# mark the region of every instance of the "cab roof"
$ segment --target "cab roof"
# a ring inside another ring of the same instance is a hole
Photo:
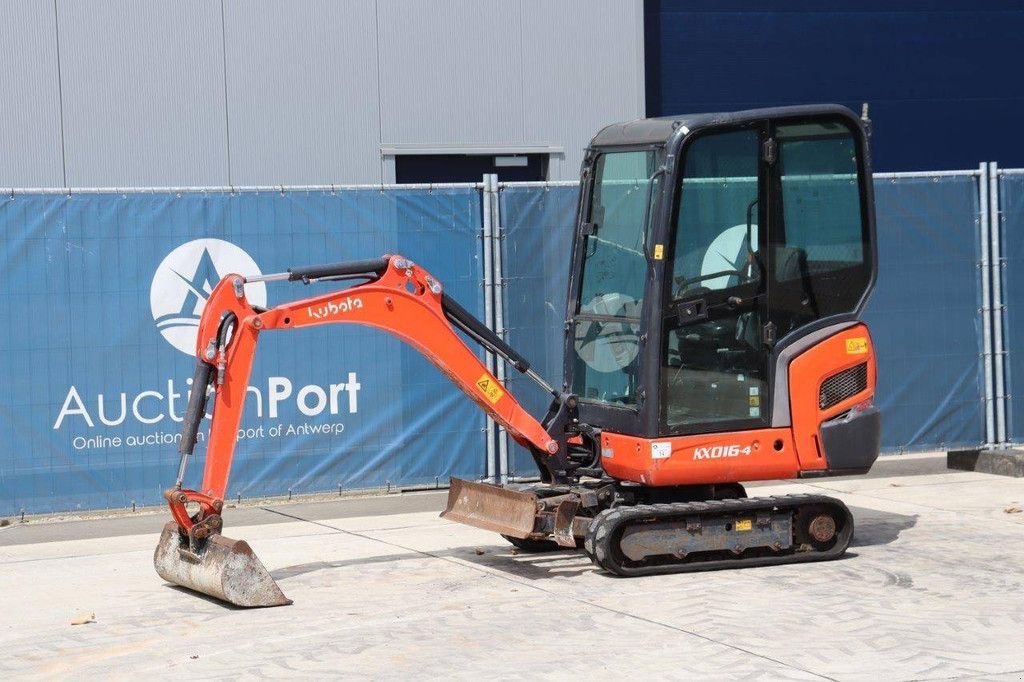
[[[682,137],[701,128],[737,124],[770,118],[796,118],[820,115],[839,115],[860,124],[860,120],[849,108],[834,104],[812,104],[747,110],[734,112],[703,113],[634,120],[610,125],[598,132],[591,141],[591,147],[603,147],[666,144],[675,136]]]

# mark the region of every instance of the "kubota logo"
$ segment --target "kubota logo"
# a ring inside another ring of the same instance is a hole
[[[194,355],[199,321],[207,300],[213,288],[224,275],[232,272],[247,275],[262,274],[254,260],[244,251],[232,243],[218,239],[206,238],[191,241],[179,246],[169,253],[158,266],[152,281],[150,295],[151,311],[157,327],[165,339],[178,350],[189,355]],[[255,283],[246,286],[246,297],[251,304],[265,307],[267,302],[265,283]]]
[[[307,314],[314,319],[323,319],[363,308],[363,301],[359,298],[347,297],[343,299],[337,299],[326,303],[315,308],[307,306]]]

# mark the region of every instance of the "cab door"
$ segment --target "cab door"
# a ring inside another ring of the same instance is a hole
[[[767,122],[735,128],[700,133],[686,144],[679,168],[669,245],[670,261],[663,323],[661,368],[661,433],[687,434],[758,428],[769,424],[770,405],[768,349],[775,337],[768,313],[768,288],[770,279],[765,256],[769,230],[766,219],[770,214],[766,152],[770,153]]]
[[[780,340],[792,338],[822,319],[854,319],[862,308],[871,287],[875,263],[868,194],[870,176],[863,167],[863,133],[842,118],[818,116],[810,119],[780,121],[769,129],[774,161],[771,165],[769,182],[774,199],[771,220],[770,318]]]

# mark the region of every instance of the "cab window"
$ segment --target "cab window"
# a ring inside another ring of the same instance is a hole
[[[761,128],[751,128],[704,135],[693,140],[685,150],[673,236],[671,296],[666,314],[662,372],[663,421],[671,431],[695,432],[761,426],[767,413],[766,366],[761,340],[763,293],[766,280],[762,261],[761,188]]]
[[[657,194],[658,177],[656,169],[660,157],[653,149],[603,153],[594,164],[594,177],[583,240],[583,262],[579,297],[574,318],[574,392],[585,400],[631,406],[638,402],[639,352],[640,320],[648,263],[646,254],[650,207]]]
[[[842,123],[817,122],[802,124],[778,125],[775,135],[778,146],[778,173],[781,195],[777,224],[773,228],[773,268],[776,281],[770,300],[780,335],[818,318],[855,310],[870,281],[867,225],[862,212],[858,173],[857,147],[851,131]]]

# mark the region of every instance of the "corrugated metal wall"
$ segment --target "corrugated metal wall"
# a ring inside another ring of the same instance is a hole
[[[57,6],[66,178],[68,186],[202,186],[227,184],[227,154],[223,76],[223,49],[219,3],[139,3],[132,0],[107,0],[87,3],[59,0]]]
[[[566,150],[551,160],[550,179],[575,179],[585,143],[603,125],[644,115],[642,0],[573,0],[567,3],[448,0],[426,3],[403,0],[311,0],[300,3],[265,0],[199,0],[186,4],[100,0],[94,2],[5,0],[0,14],[0,187],[105,187],[347,184],[391,181],[380,148],[394,145],[555,146]]]
[[[0,186],[21,186],[63,185],[60,105],[54,5],[32,0],[5,0],[0,11]]]
[[[524,73],[524,138],[543,140],[546,136],[565,145],[565,156],[560,160],[552,159],[549,180],[578,180],[583,149],[596,132],[609,123],[634,119],[645,116],[643,16],[642,2],[625,2],[613,0],[580,0],[556,2],[530,0],[522,5],[522,53]]]
[[[375,2],[364,0],[316,0],[288,4],[274,0],[226,0],[224,20],[232,185],[290,184],[299,185],[376,182],[380,180],[377,42]]]

